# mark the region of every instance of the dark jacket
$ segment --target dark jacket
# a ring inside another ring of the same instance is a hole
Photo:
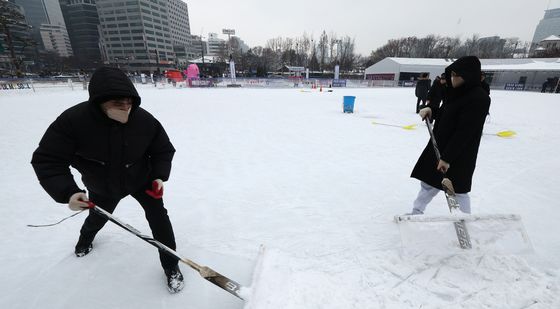
[[[93,74],[89,87],[90,100],[78,104],[64,111],[48,128],[33,155],[31,163],[42,186],[54,200],[60,203],[67,203],[71,195],[82,190],[76,184],[68,166],[74,167],[81,173],[83,182],[87,189],[100,195],[113,198],[120,198],[148,186],[152,180],[159,178],[165,181],[169,177],[172,160],[175,150],[161,124],[149,113],[140,107],[141,100],[132,83],[122,71],[112,68],[100,68]],[[126,125],[110,119],[101,111],[100,104],[112,97],[132,97],[133,105]]]
[[[440,103],[445,101],[445,99],[447,84],[441,84],[440,80],[442,79],[438,76],[434,81],[427,95],[427,99],[431,102],[428,104],[432,104],[438,107],[439,107]]]
[[[420,98],[421,99],[426,99],[428,92],[430,88],[431,80],[429,79],[419,79],[416,84],[415,93],[416,97]]]
[[[465,84],[458,88],[448,87],[447,101],[433,112],[438,115],[434,128],[435,137],[443,160],[451,164],[446,176],[452,180],[457,193],[466,193],[471,191],[472,177],[475,169],[477,156],[484,123],[489,109],[490,99],[488,95],[481,86],[480,79],[480,61],[475,56],[467,56],[457,60],[446,69],[448,83],[450,83],[451,71],[455,72],[465,80]],[[425,182],[434,187],[441,189],[442,174],[436,170],[437,160],[432,145],[429,140],[424,150],[414,168],[411,176]]]
[[[489,96],[490,94],[490,86],[486,81],[482,81],[481,84],[482,88],[486,91]]]

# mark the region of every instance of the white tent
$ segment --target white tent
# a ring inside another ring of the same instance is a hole
[[[377,81],[398,81],[415,79],[420,73],[428,72],[431,80],[445,71],[443,70],[455,60],[453,59],[423,58],[405,58],[389,57],[369,67],[365,71],[365,79]]]
[[[546,79],[556,77],[560,75],[560,58],[509,58],[507,59],[481,59],[482,66],[482,70],[489,73],[492,88],[501,88],[510,83],[521,83],[525,84],[524,89],[540,89],[542,84]],[[425,72],[429,73],[432,80],[437,76],[444,72],[445,68],[451,64],[455,59],[428,58],[407,58],[389,57],[369,67],[365,70],[364,79],[371,80],[371,86],[395,86],[399,85],[408,86],[414,85],[414,81],[421,73]]]

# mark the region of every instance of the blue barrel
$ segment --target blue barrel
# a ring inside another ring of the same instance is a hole
[[[343,99],[343,112],[346,113],[353,113],[354,108],[355,96],[344,96]]]

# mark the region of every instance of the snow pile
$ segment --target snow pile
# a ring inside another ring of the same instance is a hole
[[[558,130],[559,96],[550,94],[492,91],[491,115],[482,140],[471,198],[474,213],[519,213],[536,252],[532,255],[459,254],[451,253],[414,255],[404,251],[393,215],[408,212],[420,186],[408,176],[429,137],[416,114],[413,89],[336,89],[332,92],[259,89],[161,89],[139,86],[143,106],[162,122],[177,149],[170,181],[165,184],[165,201],[175,231],[179,254],[250,287],[252,269],[261,243],[268,249],[256,278],[258,282],[247,291],[253,298],[246,304],[201,278],[198,274],[182,264],[186,284],[184,292],[172,296],[167,292],[156,249],[109,222],[94,241],[94,251],[80,260],[72,254],[85,213],[50,228],[30,228],[25,225],[55,222],[72,213],[63,205],[56,205],[40,187],[28,161],[46,127],[66,108],[88,97],[86,91],[0,92],[2,114],[0,141],[3,163],[0,167],[0,193],[2,200],[0,251],[0,308],[198,308],[355,308],[560,308],[560,244],[557,240],[560,218],[559,206],[560,136]],[[143,212],[133,199],[124,198],[114,215],[144,233],[150,234]],[[428,208],[428,214],[443,215],[449,212],[442,194]],[[342,114],[342,96],[356,95],[356,114]],[[494,134],[503,130],[515,130],[517,136],[506,140]],[[401,126],[418,124],[416,131],[375,124],[371,121]]]

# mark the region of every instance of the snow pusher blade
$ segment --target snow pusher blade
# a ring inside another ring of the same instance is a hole
[[[261,245],[257,258],[254,270],[253,272],[251,286],[246,288],[243,288],[240,293],[245,301],[244,309],[254,309],[258,308],[258,299],[259,288],[259,284],[262,279],[261,275],[266,252],[264,245]]]
[[[244,287],[237,282],[221,274],[206,266],[200,265],[189,259],[182,257],[174,250],[168,247],[162,243],[142,233],[131,226],[125,223],[105,210],[90,202],[88,202],[90,209],[99,215],[105,218],[157,248],[165,254],[175,258],[179,261],[187,265],[196,271],[205,279],[236,297],[243,300],[241,294]]]
[[[442,186],[451,215],[445,216],[409,215],[395,216],[395,220],[399,225],[402,242],[405,248],[412,248],[423,251],[437,251],[441,249],[446,252],[454,248],[460,248],[466,252],[471,250],[506,254],[517,253],[527,253],[532,251],[532,246],[522,224],[520,216],[516,215],[472,215],[461,212],[452,182],[444,173],[443,177]],[[425,120],[437,161],[440,161],[441,157],[431,123],[427,117]]]
[[[464,252],[506,254],[521,254],[533,252],[533,248],[519,215],[511,214],[491,214],[481,215],[455,214],[438,216],[422,215],[407,215],[395,216],[395,220],[398,224],[403,246],[406,250],[434,253],[447,253],[451,250],[456,249]],[[460,240],[457,236],[456,222],[462,222],[469,232],[471,250],[465,250],[461,247]]]

